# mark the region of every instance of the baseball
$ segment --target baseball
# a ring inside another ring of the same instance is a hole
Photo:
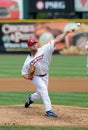
[[[78,28],[81,24],[79,23],[77,23]]]

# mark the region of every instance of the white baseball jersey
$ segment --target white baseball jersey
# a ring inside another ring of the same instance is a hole
[[[38,50],[35,56],[32,56],[28,55],[23,66],[22,71],[22,75],[27,74],[28,74],[28,72],[30,65],[34,65],[36,67],[35,74],[36,75],[41,75],[48,74],[49,70],[49,66],[51,61],[51,57],[54,50],[54,41],[51,42],[45,45],[38,49]]]

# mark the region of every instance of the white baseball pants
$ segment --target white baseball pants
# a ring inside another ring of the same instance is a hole
[[[50,98],[48,94],[48,75],[47,75],[43,77],[35,76],[34,75],[34,80],[33,78],[32,82],[35,86],[37,90],[35,93],[31,94],[31,100],[34,101],[39,99],[42,98],[46,111],[52,110],[52,108]]]

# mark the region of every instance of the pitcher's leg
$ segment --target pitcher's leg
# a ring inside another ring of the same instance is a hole
[[[29,95],[25,103],[25,108],[28,108],[30,104],[31,104],[36,100],[40,99],[41,97],[40,93],[39,92],[35,92],[35,93]]]
[[[51,101],[49,96],[48,93],[47,87],[44,85],[41,86],[43,87],[39,90],[38,90],[41,95],[43,101],[46,111],[52,110]]]
[[[32,94],[31,95],[31,99],[33,102],[41,98],[41,96],[39,92],[38,91]]]
[[[48,90],[47,87],[42,79],[42,78],[36,76],[33,80],[34,81],[32,81],[35,86],[37,89],[37,90],[40,94],[44,104],[46,111],[48,111],[52,109],[51,102],[48,94]]]

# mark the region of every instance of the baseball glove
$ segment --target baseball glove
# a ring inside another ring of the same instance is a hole
[[[34,65],[30,65],[29,71],[28,75],[29,75],[28,79],[33,80],[34,77],[35,67]]]

